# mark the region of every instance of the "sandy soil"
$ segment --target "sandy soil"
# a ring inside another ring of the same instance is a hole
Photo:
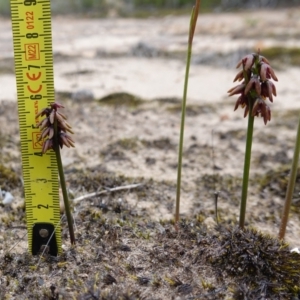
[[[121,194],[120,200],[135,208],[138,214],[143,213],[154,221],[172,218],[174,211],[177,159],[180,119],[180,107],[185,66],[185,53],[188,17],[167,17],[159,19],[151,18],[143,20],[123,19],[93,20],[57,17],[53,19],[53,40],[56,98],[66,106],[65,111],[75,131],[76,149],[63,150],[63,158],[70,187],[75,197],[107,187],[113,187],[124,184],[143,183],[147,188],[148,196],[133,190]],[[204,218],[214,217],[213,193],[219,189],[219,216],[222,221],[229,224],[236,223],[239,211],[246,124],[242,111],[232,112],[236,98],[228,98],[226,92],[233,84],[236,62],[244,55],[260,47],[262,54],[265,48],[274,46],[299,47],[300,9],[211,15],[200,16],[195,38],[193,62],[191,68],[185,136],[181,214],[185,217],[200,215]],[[275,69],[279,81],[276,85],[278,94],[272,106],[272,120],[266,127],[260,118],[255,123],[253,153],[247,215],[248,224],[273,235],[277,235],[287,180],[292,156],[300,105],[299,93],[300,67],[278,62]],[[2,181],[2,188],[10,191],[15,197],[14,207],[19,207],[23,199],[18,179],[21,175],[15,85],[10,20],[1,19],[0,46],[0,105],[1,163],[13,171],[16,182]],[[299,246],[300,231],[299,214],[299,200],[295,199],[286,237],[291,246]],[[100,172],[116,179],[106,183],[97,178]],[[300,177],[299,177],[294,197],[298,199]],[[22,237],[21,250],[26,248],[26,238]],[[4,215],[10,212],[10,208],[0,207]],[[101,197],[98,201],[109,201]]]

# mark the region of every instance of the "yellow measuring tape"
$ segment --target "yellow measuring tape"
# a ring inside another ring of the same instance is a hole
[[[56,161],[54,152],[50,151],[42,156],[42,141],[39,141],[40,131],[35,125],[40,121],[34,117],[41,109],[47,107],[50,102],[54,102],[53,59],[52,49],[51,16],[50,0],[10,0],[12,23],[16,78],[17,84],[18,107],[20,131],[23,174],[25,191],[26,211],[29,251],[33,254],[37,254],[47,245],[48,252],[52,255],[58,255],[61,251],[60,212],[58,189],[58,177]]]

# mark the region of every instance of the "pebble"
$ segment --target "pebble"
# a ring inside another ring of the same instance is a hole
[[[296,253],[300,254],[300,248],[296,247],[290,250],[292,251],[289,252]]]
[[[9,192],[4,191],[0,191],[2,192],[2,198],[4,195],[4,199],[2,201],[3,204],[6,205],[10,205],[14,199],[13,195]]]

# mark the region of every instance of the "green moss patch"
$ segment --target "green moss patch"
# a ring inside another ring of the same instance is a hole
[[[300,66],[300,48],[295,48],[275,47],[269,47],[271,48],[267,48],[263,49],[262,54],[263,56],[267,57],[269,61],[270,61],[275,65],[279,67],[282,67],[282,63],[291,65],[296,66]]]
[[[109,105],[115,107],[120,106],[124,106],[133,108],[138,107],[138,106],[143,104],[145,102],[141,98],[131,94],[127,93],[119,92],[121,93],[113,93],[99,99],[98,102],[101,105]]]
[[[221,276],[220,280],[225,279],[227,275],[234,279],[233,287],[234,291],[233,299],[291,299],[298,296],[300,291],[299,281],[300,255],[295,253],[291,253],[287,245],[275,239],[251,229],[242,231],[238,228],[227,228],[220,226],[218,236],[205,239],[200,243],[202,251],[199,260],[204,258],[210,261],[216,272],[216,276]]]
[[[20,180],[18,176],[12,169],[8,168],[1,164],[0,165],[0,175],[1,173],[0,180],[0,188],[4,190],[10,190],[19,186],[20,186]]]

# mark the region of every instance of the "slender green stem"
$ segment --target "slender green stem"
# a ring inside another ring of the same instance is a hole
[[[218,200],[219,192],[217,191],[214,192],[214,198],[215,196],[214,200],[215,206],[215,215],[217,225],[219,223],[218,212]]]
[[[281,222],[279,234],[279,239],[282,240],[284,239],[287,224],[288,220],[291,203],[295,185],[297,175],[300,147],[300,117],[299,120],[295,145],[294,154],[292,163],[292,167],[289,180],[287,189],[286,194],[284,208]]]
[[[242,186],[242,194],[241,199],[240,214],[239,227],[243,229],[244,227],[246,210],[247,198],[248,189],[249,177],[251,160],[252,138],[253,138],[254,116],[252,116],[252,108],[253,106],[252,99],[249,99],[249,107],[248,120],[248,124],[246,142],[245,156],[244,163],[243,179]]]
[[[182,165],[183,147],[184,131],[185,119],[186,105],[188,85],[189,73],[191,59],[192,51],[192,46],[193,38],[198,16],[200,4],[200,0],[197,0],[195,7],[193,7],[191,15],[189,30],[188,48],[187,53],[186,65],[183,96],[182,107],[181,122],[180,133],[179,148],[178,159],[177,180],[176,201],[175,220],[175,224],[177,224],[179,220],[180,202],[181,180]]]
[[[65,209],[65,213],[66,213],[69,230],[71,244],[74,245],[75,243],[75,238],[73,224],[73,220],[69,203],[67,190],[66,188],[66,184],[64,175],[62,162],[61,158],[59,145],[58,140],[57,125],[57,121],[55,118],[54,123],[54,140],[55,138],[54,146],[54,150],[56,157],[58,169],[60,180],[63,197]]]

